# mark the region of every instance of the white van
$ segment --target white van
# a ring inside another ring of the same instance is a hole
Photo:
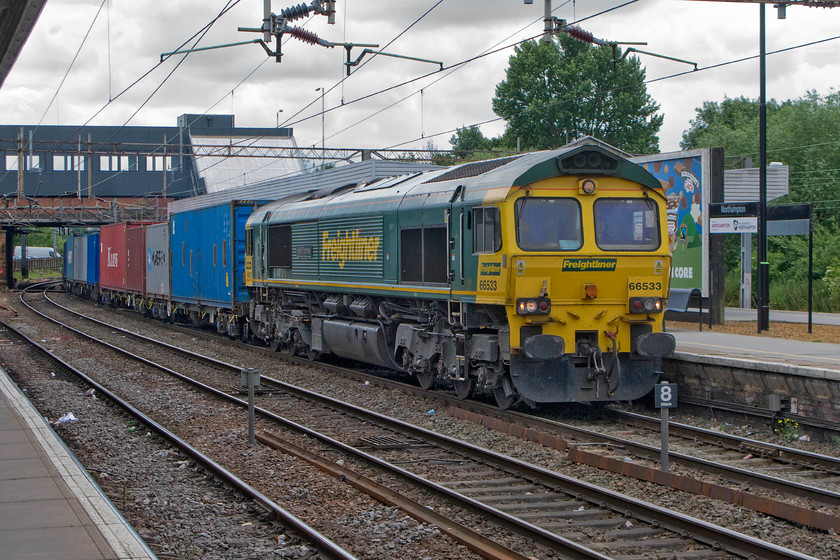
[[[47,247],[27,246],[27,259],[54,258],[60,258],[61,254],[51,247]],[[20,246],[15,246],[14,251],[13,260],[21,260],[22,251]]]

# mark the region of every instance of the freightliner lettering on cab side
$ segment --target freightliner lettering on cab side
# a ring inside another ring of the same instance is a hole
[[[501,263],[495,262],[489,263],[481,263],[480,270],[480,275],[499,276],[501,273],[502,268]]]
[[[617,259],[583,258],[569,258],[563,260],[563,264],[562,271],[575,271],[579,272],[590,271],[613,271],[616,269]]]

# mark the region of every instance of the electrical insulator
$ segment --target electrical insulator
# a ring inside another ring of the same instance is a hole
[[[299,5],[284,9],[280,13],[280,17],[289,21],[293,21],[305,17],[309,15],[310,8],[305,4],[299,4]]]
[[[572,26],[567,26],[564,30],[568,35],[574,38],[583,42],[592,43],[594,42],[594,36],[593,34],[578,27]]]
[[[327,47],[333,47],[336,46],[332,43],[323,39],[319,38],[317,34],[299,27],[291,27],[286,30],[290,35],[308,44],[318,44]]]

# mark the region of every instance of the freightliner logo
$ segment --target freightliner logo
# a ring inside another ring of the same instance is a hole
[[[580,258],[576,259],[564,259],[563,264],[562,271],[612,271],[616,270],[617,260],[615,259]]]
[[[480,275],[484,275],[499,276],[502,270],[501,263],[495,262],[497,263],[482,263],[480,269]]]

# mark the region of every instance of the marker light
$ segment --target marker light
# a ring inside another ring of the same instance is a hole
[[[629,299],[629,313],[659,313],[663,311],[662,299],[658,297],[635,297]]]
[[[546,315],[550,313],[551,307],[550,300],[547,298],[518,298],[516,302],[517,313],[521,315]]]

